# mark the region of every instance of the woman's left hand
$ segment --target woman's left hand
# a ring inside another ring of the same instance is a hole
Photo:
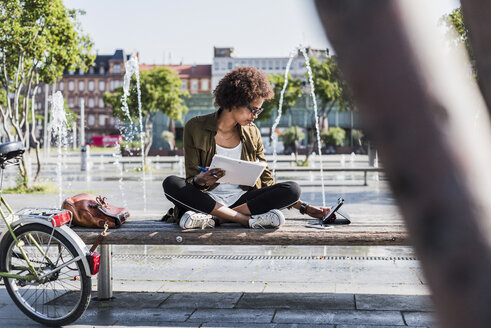
[[[331,208],[329,207],[324,207],[309,205],[306,210],[306,214],[314,218],[321,219],[325,217],[330,211]]]

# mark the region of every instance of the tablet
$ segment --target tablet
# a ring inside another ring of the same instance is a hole
[[[235,159],[220,155],[215,155],[210,165],[210,169],[219,168],[225,171],[225,175],[221,178],[217,180],[217,183],[234,184],[250,186],[254,186],[257,180],[261,175],[268,163],[264,162],[254,162]]]

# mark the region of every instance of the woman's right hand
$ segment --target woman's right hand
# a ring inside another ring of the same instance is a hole
[[[208,170],[207,172],[201,172],[197,175],[194,177],[196,183],[201,186],[210,186],[216,183],[218,179],[219,179],[225,175],[225,171],[221,169],[217,168],[213,168],[215,169]],[[210,167],[206,167],[207,170]]]

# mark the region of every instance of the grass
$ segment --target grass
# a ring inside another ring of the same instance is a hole
[[[5,188],[2,193],[9,194],[38,194],[53,193],[57,193],[58,189],[55,185],[51,184],[46,184],[44,185],[35,185],[31,187],[30,188],[24,185],[19,185],[15,187],[11,188]]]

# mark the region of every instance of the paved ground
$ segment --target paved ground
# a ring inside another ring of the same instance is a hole
[[[84,316],[71,326],[75,327],[299,327],[436,327],[428,288],[419,263],[410,247],[279,247],[141,246],[114,247],[113,274],[114,299],[109,301],[93,300]],[[56,206],[60,198],[82,191],[106,194],[114,204],[127,206],[135,219],[161,216],[171,204],[162,196],[160,181],[165,175],[177,172],[163,166],[146,175],[146,193],[142,192],[139,173],[127,171],[120,180],[118,171],[103,161],[94,164],[88,175],[69,167],[63,170],[63,194],[25,195],[6,195],[14,208],[28,206]],[[370,176],[369,187],[361,186],[361,176],[346,175],[326,176],[325,198],[329,204],[341,196],[346,199],[345,210],[351,214],[352,219],[388,224],[401,222],[400,216],[385,182]],[[38,327],[14,306],[4,288],[0,285],[0,327]],[[302,199],[319,205],[323,202],[319,176],[304,175],[293,178],[303,186]],[[329,157],[328,165],[342,165],[342,157]],[[53,170],[45,173],[46,178],[56,178],[58,174]],[[284,211],[287,217],[299,215],[293,211]],[[352,165],[363,165],[358,157]],[[141,206],[145,194],[146,212]],[[94,278],[94,292],[98,282]]]

